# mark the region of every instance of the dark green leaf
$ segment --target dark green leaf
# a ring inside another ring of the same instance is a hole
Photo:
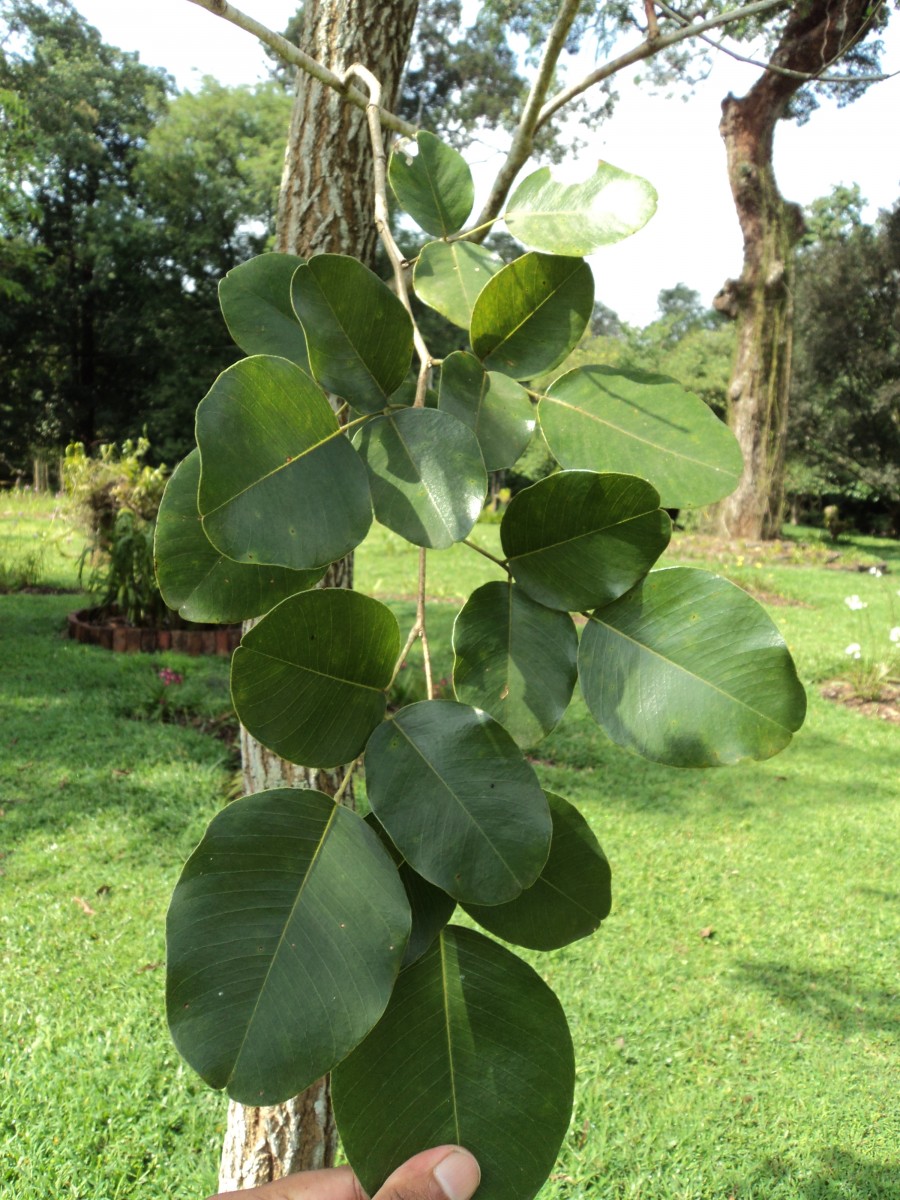
[[[267,354],[287,358],[308,372],[309,364],[304,334],[291,305],[291,281],[294,271],[307,260],[293,255],[267,252],[233,268],[220,281],[218,290],[220,307],[233,340],[248,355]]]
[[[703,401],[669,377],[603,366],[590,366],[572,370],[554,382],[539,406],[539,422],[551,451],[563,467],[621,471],[645,477],[659,491],[662,507],[694,507],[708,504],[732,492],[744,468],[740,449],[733,434]]]
[[[535,424],[534,409],[525,389],[509,377],[498,372],[486,372],[478,360],[466,352],[454,352],[445,359],[441,367],[438,406],[470,427],[477,437],[486,469],[490,472],[512,466],[524,451],[533,434]]]
[[[489,279],[503,268],[503,262],[484,247],[465,241],[449,243],[440,241],[426,244],[420,252],[413,273],[413,283],[416,294],[425,304],[439,312],[455,325],[468,330],[476,298]]]
[[[427,131],[421,131],[415,136],[416,152],[411,155],[408,141],[399,144],[390,156],[388,171],[389,182],[400,205],[423,230],[436,236],[445,237],[459,230],[470,214],[474,200],[474,186],[470,170],[460,154]]]
[[[457,617],[453,629],[454,664],[453,673],[454,690],[458,700],[485,710],[501,723],[521,746],[535,745],[555,727],[569,704],[577,676],[577,636],[572,618],[535,602],[517,585],[497,581],[485,584],[473,593]]]
[[[549,858],[536,883],[510,903],[493,906],[465,905],[466,911],[488,931],[505,940],[535,950],[556,949],[591,934],[608,915],[611,907],[611,875],[608,862],[590,827],[578,811],[560,796],[547,792],[553,823],[553,832]]]
[[[349,762],[360,753],[373,729],[382,721],[386,707],[386,692],[400,648],[397,622],[390,610],[370,597],[343,589],[330,588],[301,593],[282,602],[246,633],[233,657],[231,682],[233,702],[242,724],[263,744],[290,761],[307,766],[327,767]]]
[[[581,259],[529,253],[507,265],[488,282],[477,298],[471,319],[471,340],[474,351],[487,369],[500,371],[517,379],[526,379],[551,370],[562,362],[581,339],[592,313],[594,286],[591,270]]]
[[[240,361],[221,374],[198,408],[196,432],[202,461],[198,503],[206,535],[218,550],[239,562],[274,564],[296,569],[313,569],[341,558],[364,538],[371,523],[371,499],[364,465],[343,434],[325,396],[305,372],[280,357],[258,356]]]
[[[176,469],[168,482],[157,517],[154,550],[159,586],[165,602],[185,619],[197,622],[232,623],[255,617],[269,610],[286,597],[314,586],[324,575],[324,567],[311,571],[295,571],[284,568],[239,563],[225,557],[213,547],[204,533],[197,507],[200,466],[199,452],[194,449]]]
[[[551,824],[547,804],[533,770],[507,732],[484,712],[450,701],[424,701],[402,709],[374,732],[366,750],[367,795],[373,810],[403,856],[417,872],[455,898],[476,903],[495,903],[512,898],[537,879],[548,853]]]
[[[185,867],[173,895],[167,922],[167,1010],[172,1035],[181,1053],[208,1083],[246,1104],[267,1105],[287,1100],[321,1076],[357,1045],[382,1015],[394,985],[410,927],[409,907],[394,865],[376,837],[359,816],[316,791],[281,789],[244,797],[218,813]]]
[[[375,515],[380,522],[414,544],[435,549],[446,548],[467,536],[481,512],[488,482],[477,439],[470,429],[449,414],[425,407],[402,409],[367,422],[355,437],[354,444],[367,467]]]
[[[298,270],[293,277],[292,298],[294,309],[304,329],[313,375],[327,391],[337,394],[362,413],[382,411],[392,393],[401,385],[409,369],[413,350],[412,320],[401,302],[382,280],[357,260],[345,255],[319,254]]]
[[[574,1056],[565,1016],[556,997],[538,975],[515,955],[475,932],[450,926],[423,959],[401,973],[385,1015],[369,1036],[332,1074],[336,1121],[347,1157],[369,1194],[373,1195],[391,1172],[416,1152],[445,1143],[462,1144],[476,1156],[483,1172],[477,1200],[532,1200],[550,1172],[569,1123],[574,1085]]]
[[[650,485],[636,476],[585,471],[560,471],[517,494],[509,504],[501,524],[501,539],[505,555],[518,584],[536,601],[551,608],[579,611],[616,599],[646,573],[667,546],[671,533],[671,520],[658,506],[658,495]]]
[[[601,162],[592,176],[583,182],[568,185],[553,179],[549,167],[540,168],[527,177],[514,191],[504,216],[509,231],[525,245],[551,254],[580,256],[592,254],[604,245],[622,240],[644,226],[656,211],[657,195],[651,184],[644,179]]]
[[[593,613],[581,639],[578,674],[588,707],[612,740],[650,759],[682,767],[729,765],[747,758],[764,759],[781,751],[804,720],[806,696],[785,643],[764,609],[744,591],[720,577],[687,567],[656,571],[616,602]]]

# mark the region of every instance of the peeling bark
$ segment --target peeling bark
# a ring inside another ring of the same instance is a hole
[[[805,80],[766,71],[742,99],[729,95],[723,102],[720,129],[726,148],[729,181],[743,235],[744,264],[740,280],[728,280],[714,302],[716,308],[738,322],[737,353],[728,395],[729,423],[741,446],[746,463],[736,491],[717,506],[716,518],[726,534],[757,540],[779,536],[783,515],[784,444],[788,410],[792,344],[794,249],[803,228],[799,207],[782,199],[774,174],[772,158],[775,125]],[[811,75],[823,72],[865,32],[870,15],[867,0],[799,0],[791,12],[771,62],[774,66]]]
[[[377,244],[373,216],[373,171],[364,112],[345,104],[337,94],[300,71],[282,178],[275,249],[304,256],[320,252],[351,254],[373,267]],[[297,1171],[332,1166],[337,1142],[328,1081],[326,1077],[284,1104],[259,1109],[230,1102],[219,1176],[220,1191],[253,1188]],[[363,62],[381,80],[385,107],[393,108],[410,43],[418,0],[307,0],[301,48],[338,75],[354,62]],[[243,784],[247,793],[274,787],[313,787],[333,796],[343,772],[309,770],[281,760],[241,729]],[[353,587],[353,556],[332,565],[320,586]]]

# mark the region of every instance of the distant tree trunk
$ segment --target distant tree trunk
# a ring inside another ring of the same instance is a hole
[[[739,280],[728,280],[715,300],[715,308],[738,321],[737,354],[729,391],[729,423],[742,448],[746,466],[737,490],[718,505],[717,520],[728,534],[758,540],[779,535],[784,505],[784,449],[789,397],[792,340],[794,248],[803,228],[799,208],[781,198],[774,175],[772,156],[775,126],[805,79],[766,70],[745,97],[724,99],[720,132],[725,142],[729,179],[744,239],[744,265]],[[823,71],[850,48],[866,28],[870,15],[868,0],[846,0],[837,8],[831,0],[797,0],[770,63],[779,68],[812,76]]]
[[[282,179],[276,235],[276,250],[308,256],[318,252],[345,253],[374,265],[377,238],[373,222],[373,173],[364,114],[300,71]],[[237,1190],[257,1186],[296,1171],[331,1166],[337,1141],[327,1077],[284,1104],[259,1109],[230,1102],[219,1176],[219,1190]],[[300,45],[316,59],[338,74],[356,61],[365,64],[382,81],[384,106],[393,108],[410,43],[419,0],[307,0]],[[244,790],[249,793],[280,786],[314,787],[333,796],[341,779],[342,771],[311,771],[283,761],[241,729]],[[321,586],[353,587],[352,555],[331,567]]]

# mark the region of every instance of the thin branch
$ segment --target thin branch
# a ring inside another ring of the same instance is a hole
[[[700,34],[700,40],[712,48],[739,62],[757,67],[764,71],[805,82],[816,82],[836,84],[866,84],[885,81],[900,75],[900,71],[884,74],[852,76],[831,76],[795,70],[741,54],[723,42]],[[688,20],[660,0],[655,0],[661,10],[673,19],[685,22],[685,28],[689,24]],[[852,47],[848,46],[839,51],[832,59],[834,63]]]
[[[490,195],[476,223],[477,228],[485,225],[489,227],[498,216],[514,180],[532,152],[535,132],[538,128],[543,104],[552,81],[553,74],[567,37],[581,4],[581,0],[564,0],[544,47],[536,78],[528,96],[505,161],[493,184]],[[481,241],[484,235],[470,240]]]
[[[280,35],[272,31],[225,0],[188,0],[198,6],[250,33],[272,49],[282,59],[301,69],[326,86],[340,93],[348,102],[361,109],[365,109],[369,102],[366,96],[357,90],[347,86],[346,82]],[[408,136],[415,136],[418,130],[416,126],[385,110],[381,110],[380,117],[382,126]]]
[[[364,83],[369,93],[369,101],[365,107],[373,158],[374,178],[374,220],[381,240],[392,266],[397,294],[409,314],[412,324],[414,345],[420,362],[414,407],[424,407],[432,359],[413,316],[406,281],[405,272],[408,266],[391,232],[388,212],[386,158],[381,117],[381,84],[363,64],[356,63],[347,68],[343,76],[345,84],[355,77]]]
[[[333,797],[335,803],[339,804],[349,785],[354,774],[362,762],[364,756],[360,755],[349,765],[342,781]]]
[[[416,622],[419,627],[419,634],[422,644],[427,699],[431,701],[434,697],[434,692],[430,652],[427,636],[425,611],[426,603],[426,558],[427,552],[423,546],[419,551],[419,565],[417,599],[417,611]]]
[[[462,539],[464,545],[477,552],[505,570],[509,574],[509,569],[507,561],[499,559],[488,551],[481,547],[476,543],[468,539]]]

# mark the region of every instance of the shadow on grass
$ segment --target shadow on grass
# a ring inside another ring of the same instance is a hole
[[[738,964],[738,979],[753,987],[764,989],[782,1004],[847,1036],[863,1031],[897,1032],[897,994],[890,991],[860,987],[837,971],[801,969],[787,963],[770,960],[757,962],[744,960]],[[900,1176],[898,1176],[896,1196],[900,1196]]]
[[[807,1178],[797,1179],[790,1164],[776,1156],[763,1163],[753,1175],[737,1186],[734,1193],[736,1200],[740,1200],[744,1197],[763,1198],[770,1195],[789,1196],[794,1200],[896,1200],[900,1193],[900,1166],[894,1163],[865,1160],[836,1146],[819,1150],[820,1162],[811,1173],[804,1172]]]

